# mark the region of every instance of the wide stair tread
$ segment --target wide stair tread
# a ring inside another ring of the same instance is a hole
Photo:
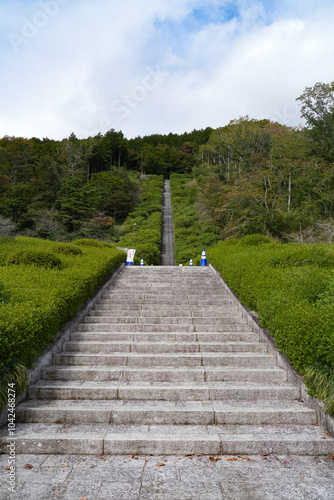
[[[314,412],[298,401],[246,401],[183,401],[127,400],[86,400],[82,401],[74,400],[61,401],[55,400],[29,400],[20,405],[17,415],[17,422],[82,423],[106,423],[124,425],[154,424],[161,425],[213,425],[217,424],[238,425],[278,425],[282,424],[297,425],[311,425],[317,423]]]
[[[237,381],[241,381],[261,382],[265,380],[272,383],[277,383],[281,381],[286,381],[286,372],[278,367],[274,366],[260,368],[256,367],[252,368],[248,368],[232,366],[217,366],[173,367],[168,366],[164,367],[160,366],[153,367],[119,366],[96,366],[74,365],[58,365],[49,367],[43,370],[43,379],[48,380],[61,380],[94,381],[92,380],[109,381],[116,380],[120,382],[126,381],[174,382]]]
[[[133,453],[137,455],[153,454],[158,455],[173,455],[183,453],[195,454],[199,453],[217,455],[223,454],[234,455],[276,454],[280,455],[293,454],[317,456],[331,454],[333,450],[334,439],[326,434],[322,429],[316,426],[290,425],[251,426],[245,425],[154,425],[82,424],[74,425],[70,424],[30,423],[22,424],[18,423],[16,427],[16,453],[35,454],[68,454],[71,448],[73,454],[98,454],[129,455]]]
[[[275,383],[245,382],[232,381],[226,382],[155,382],[143,381],[139,382],[99,381],[82,381],[42,380],[29,388],[28,397],[35,399],[93,399],[98,400],[102,399],[133,400],[144,400],[149,399],[167,401],[177,401],[218,400],[223,401],[232,400],[249,401],[264,400],[268,401],[287,400],[295,400],[299,398],[299,392],[298,388],[286,382]]]

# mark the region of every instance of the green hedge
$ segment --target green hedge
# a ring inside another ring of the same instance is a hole
[[[135,263],[139,263],[142,257],[146,264],[160,265],[160,259],[161,234],[162,218],[162,212],[163,196],[164,180],[163,176],[149,175],[142,181],[140,193],[141,201],[131,212],[124,223],[123,235],[118,243],[118,245],[124,248],[131,248],[136,249],[136,259]],[[134,232],[134,224],[136,224],[136,232]]]
[[[71,251],[73,245],[67,245],[70,251],[66,251],[66,244],[62,244],[62,250],[57,257],[61,262],[61,269],[52,269],[33,264],[5,265],[9,255],[20,252],[26,252],[30,254],[45,252],[52,255],[53,251],[59,252],[59,243],[29,238],[17,238],[7,241],[0,239],[0,276],[2,301],[0,301],[0,365],[7,365],[14,360],[29,368],[52,340],[54,340],[60,328],[77,313],[84,303],[112,272],[118,264],[126,261],[126,253],[111,246],[88,246],[82,245],[80,257]]]
[[[272,241],[262,236],[262,242],[254,235],[242,239],[223,242],[207,250],[208,261],[213,264],[244,305],[258,313],[260,324],[268,329],[275,339],[277,346],[288,358],[291,363],[301,374],[310,373],[310,367],[322,366],[325,372],[334,368],[334,249],[329,245],[311,245],[283,244]]]
[[[35,266],[42,267],[46,269],[56,269],[60,270],[62,267],[62,263],[61,259],[60,259],[50,252],[43,251],[29,250],[19,250],[10,255],[7,260],[7,265],[30,265]]]
[[[190,176],[183,174],[171,174],[170,179],[173,214],[173,218],[175,249],[175,256],[176,264],[189,264],[190,258],[195,258],[201,255],[202,249],[215,244],[219,239],[218,229],[214,226],[212,220],[208,215],[206,211],[201,211],[201,206],[198,200],[199,188],[195,180]],[[194,265],[199,261],[196,258]]]

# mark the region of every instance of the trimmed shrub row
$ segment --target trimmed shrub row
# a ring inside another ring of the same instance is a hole
[[[136,258],[135,263],[139,264],[142,257],[146,264],[160,265],[160,259],[161,234],[162,218],[162,210],[163,198],[164,180],[163,176],[148,175],[141,183],[140,197],[141,201],[131,212],[125,221],[124,226],[124,235],[117,244],[125,248],[132,248],[136,249]]]
[[[62,244],[30,238],[15,238],[1,247],[1,259],[0,274],[1,286],[0,295],[5,298],[0,303],[0,365],[8,366],[14,360],[27,368],[31,367],[37,358],[56,336],[58,331],[77,313],[84,303],[112,272],[117,265],[126,260],[126,253],[109,244],[97,245],[92,244],[88,245],[81,243],[80,249],[70,244]],[[61,265],[52,268],[40,255],[57,258]],[[14,255],[29,256],[28,260],[20,258],[20,262],[16,261],[16,265],[4,265]]]
[[[308,382],[311,386],[312,374],[310,367],[316,366],[319,374],[319,366],[323,366],[323,373],[334,370],[334,249],[329,245],[314,245],[280,244],[262,236],[253,235],[237,240],[221,242],[207,251],[208,260],[220,271],[225,280],[244,305],[258,313],[260,324],[269,330],[275,339],[278,348],[286,355],[293,366],[302,374],[308,373]],[[312,390],[314,394],[322,397],[314,385]],[[334,386],[332,386],[332,395],[334,398]],[[326,407],[330,411],[330,405]]]
[[[171,174],[170,179],[173,214],[173,218],[176,264],[189,264],[190,258],[194,258],[199,256],[199,261],[201,255],[202,249],[214,244],[219,240],[218,229],[213,225],[212,220],[206,213],[201,213],[201,207],[198,200],[199,189],[196,182],[192,177],[182,174]],[[198,258],[194,262],[195,266],[198,262]]]

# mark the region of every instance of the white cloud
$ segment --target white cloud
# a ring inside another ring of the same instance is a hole
[[[71,131],[82,137],[112,128],[123,131],[127,137],[158,132],[165,133],[220,126],[241,115],[277,120],[296,126],[301,120],[295,99],[304,89],[318,81],[333,81],[333,64],[332,60],[334,8],[330,0],[302,2],[238,1],[240,15],[223,23],[218,16],[216,22],[187,30],[185,20],[194,7],[212,6],[217,10],[229,2],[221,0],[148,0],[142,3],[135,0],[112,1],[102,0],[42,0],[38,2],[8,2],[0,6],[0,31],[4,41],[0,47],[0,63],[3,70],[0,87],[0,134],[61,138],[69,135]],[[57,13],[46,18],[38,13],[46,11],[46,4]],[[12,33],[24,38],[17,46],[8,37]],[[168,21],[170,28],[167,36],[158,22]],[[29,21],[32,25],[30,38],[25,37],[29,32]]]

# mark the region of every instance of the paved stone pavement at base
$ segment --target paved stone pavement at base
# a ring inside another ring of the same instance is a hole
[[[216,500],[334,500],[334,460],[327,457],[264,456],[232,457],[222,456],[215,462],[207,456],[151,456],[145,457],[115,456],[18,455],[16,459],[17,475],[17,485],[15,494],[9,494],[5,468],[8,464],[8,455],[0,455],[0,500],[79,500],[83,498],[89,500]],[[26,464],[32,464],[32,469],[26,468]],[[166,465],[156,466],[162,463]]]

